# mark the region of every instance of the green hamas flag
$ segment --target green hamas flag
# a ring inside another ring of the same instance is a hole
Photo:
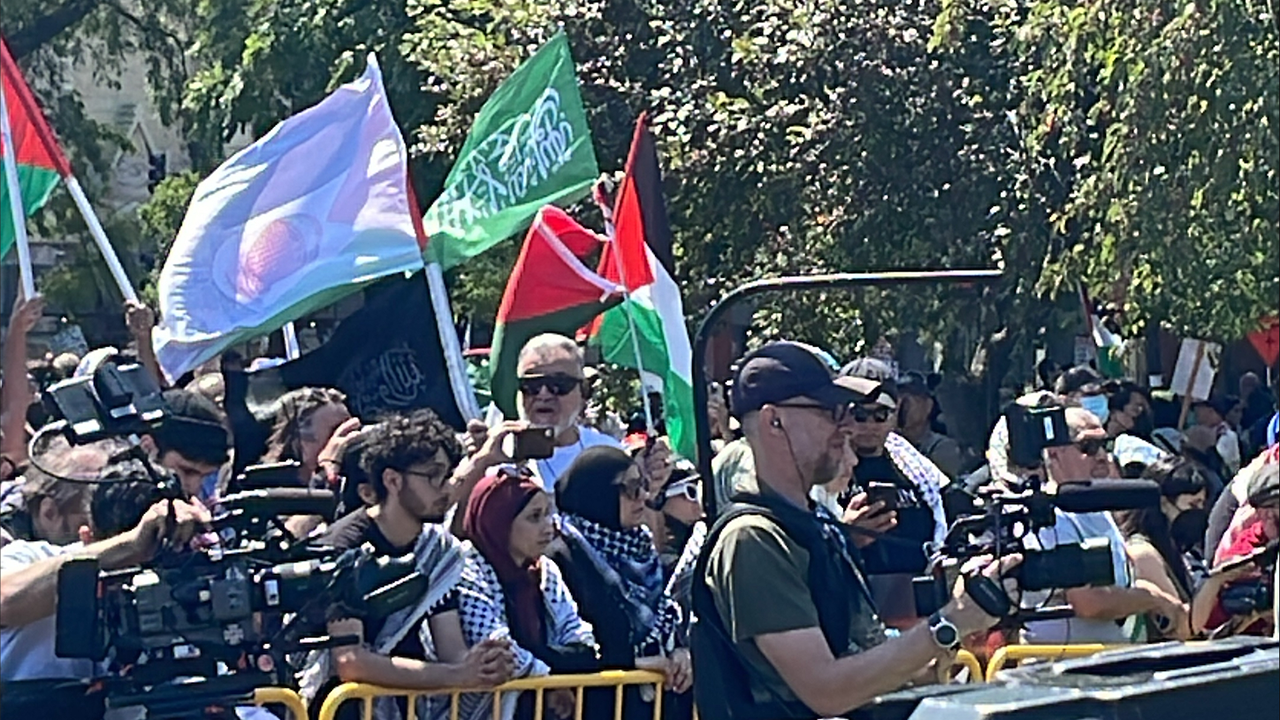
[[[456,163],[445,182],[444,190],[422,218],[428,239],[426,259],[448,269],[478,255],[504,239],[523,230],[539,209],[548,204],[568,204],[587,194],[599,173],[566,35],[559,33],[502,83],[481,109]]]

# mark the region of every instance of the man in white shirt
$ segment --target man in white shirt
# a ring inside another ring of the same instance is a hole
[[[1064,599],[1076,615],[1070,619],[1028,622],[1023,633],[1023,642],[1036,644],[1129,643],[1144,641],[1138,621],[1143,614],[1155,612],[1181,625],[1186,614],[1178,598],[1170,596],[1151,583],[1134,578],[1123,538],[1108,512],[1070,513],[1055,509],[1056,524],[1026,538],[1029,549],[1047,549],[1092,538],[1106,538],[1110,544],[1115,585],[1102,587],[1081,587],[1050,591],[1025,592],[1021,606],[1029,609],[1046,604],[1060,604]],[[1061,484],[1119,477],[1119,472],[1106,447],[1106,433],[1097,417],[1082,408],[1067,407],[1065,413],[1072,440],[1072,445],[1047,448],[1045,453],[1049,492]]]

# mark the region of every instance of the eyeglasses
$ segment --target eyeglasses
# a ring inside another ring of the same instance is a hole
[[[450,476],[448,472],[440,473],[431,473],[418,471],[407,469],[403,469],[399,471],[404,475],[425,479],[432,488],[437,489],[444,487]]]
[[[1075,447],[1084,455],[1091,458],[1097,456],[1099,452],[1105,450],[1105,440],[1096,438],[1091,438],[1074,442]]]
[[[892,416],[892,412],[889,408],[878,407],[874,409],[870,409],[860,406],[854,405],[851,412],[854,421],[858,423],[865,423],[869,422],[882,423],[887,422]]]
[[[557,375],[534,376],[519,378],[519,389],[522,394],[529,396],[534,396],[540,393],[543,388],[548,389],[555,396],[560,397],[568,395],[580,386],[583,380],[570,375],[556,374]]]
[[[782,404],[777,404],[775,407],[808,409],[823,410],[829,413],[832,419],[837,425],[842,423],[848,417],[850,405],[845,404],[832,406],[815,403],[786,403]]]
[[[664,492],[664,498],[683,497],[688,500],[700,505],[702,502],[702,484],[698,481],[682,481],[669,485]]]
[[[648,493],[650,486],[648,479],[642,476],[635,478],[629,478],[622,482],[614,483],[617,487],[621,488],[621,494],[629,500],[639,500]]]

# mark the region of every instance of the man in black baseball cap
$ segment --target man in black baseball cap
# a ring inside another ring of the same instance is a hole
[[[877,695],[904,685],[935,658],[954,652],[965,634],[984,630],[996,623],[962,593],[935,617],[890,640],[868,594],[851,539],[824,506],[810,504],[808,490],[850,471],[855,460],[848,434],[854,406],[881,395],[880,382],[858,377],[836,377],[812,351],[795,343],[773,343],[744,358],[732,388],[731,409],[740,419],[754,464],[759,493],[739,493],[709,533],[692,581],[693,624],[691,631],[698,712],[706,720],[758,717],[796,719],[843,715]],[[1002,568],[992,566],[983,571],[991,578]]]

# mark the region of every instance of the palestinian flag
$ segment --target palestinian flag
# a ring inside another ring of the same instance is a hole
[[[554,332],[572,337],[600,313],[619,301],[622,287],[590,270],[581,259],[599,248],[604,238],[582,227],[561,210],[547,205],[539,211],[526,236],[521,252],[506,286],[497,316],[490,367],[493,400],[507,417],[516,417],[516,369],[519,352],[528,340],[541,333]]]
[[[661,173],[654,138],[648,130],[645,115],[637,123],[624,179],[612,215],[614,235],[601,257],[599,273],[606,278],[626,286],[629,295],[621,306],[608,310],[592,328],[592,343],[600,346],[605,361],[651,373],[663,379],[664,420],[675,452],[688,459],[696,456],[692,377],[692,352],[684,317],[681,293],[660,253],[670,257],[671,235],[663,197]],[[633,323],[636,331],[634,339],[631,330]]]
[[[1098,370],[1104,377],[1114,379],[1124,377],[1125,369],[1122,356],[1125,348],[1124,340],[1108,328],[1090,297],[1083,283],[1078,284],[1082,309],[1095,347]]]
[[[31,90],[24,80],[5,43],[0,39],[0,66],[5,104],[14,144],[24,216],[29,216],[45,204],[60,178],[70,175],[71,169]],[[0,226],[0,258],[4,257],[15,242],[16,233],[10,211],[8,182],[0,182],[0,206],[4,211]],[[6,155],[12,151],[5,146],[0,151]]]

